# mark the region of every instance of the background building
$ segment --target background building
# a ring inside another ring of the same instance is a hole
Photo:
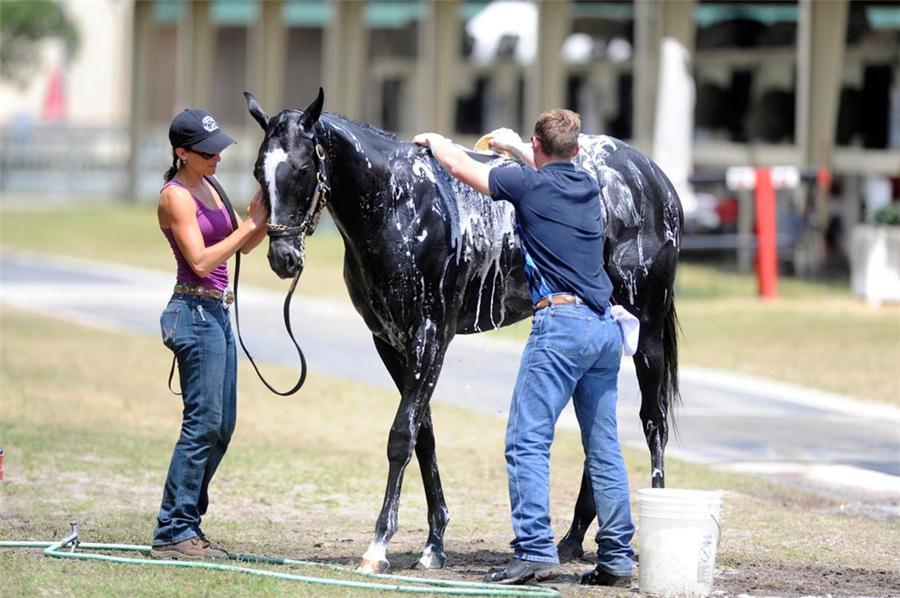
[[[131,199],[154,198],[168,162],[166,128],[173,115],[186,105],[206,106],[241,143],[229,151],[221,176],[237,198],[249,196],[254,184],[250,172],[262,133],[247,113],[241,91],[251,90],[269,112],[307,106],[320,86],[325,88],[326,109],[380,126],[408,140],[418,130],[440,130],[466,146],[490,129],[507,125],[526,135],[539,111],[561,104],[581,112],[587,132],[617,135],[654,156],[683,190],[691,232],[748,232],[746,197],[717,185],[690,186],[687,177],[739,165],[789,165],[812,169],[824,167],[833,175],[829,192],[816,203],[805,185],[779,194],[779,226],[791,250],[801,247],[803,231],[840,245],[842,232],[900,194],[900,7],[896,2],[876,0],[801,0],[772,2],[518,0],[366,0],[121,0],[67,1],[63,4],[84,33],[81,52],[69,57],[57,41],[44,43],[41,71],[26,88],[0,85],[0,119],[3,156],[0,162],[0,189],[6,195],[23,192]],[[709,249],[722,242],[700,237],[696,249]]]

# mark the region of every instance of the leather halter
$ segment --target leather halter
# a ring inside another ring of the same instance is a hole
[[[325,159],[324,151],[320,143],[315,143],[315,156],[317,185],[312,195],[307,211],[299,225],[291,226],[280,224],[267,224],[267,233],[270,238],[293,237],[298,238],[302,241],[304,237],[312,235],[319,222],[323,210],[327,203],[330,189],[324,167]]]
[[[315,147],[317,184],[308,209],[299,225],[291,226],[276,224],[267,224],[267,233],[270,238],[292,237],[298,239],[301,262],[304,258],[304,241],[306,236],[312,235],[319,222],[323,210],[327,203],[330,188],[324,168],[325,154],[320,144],[316,143]],[[270,391],[280,396],[292,395],[300,389],[305,381],[307,369],[305,357],[293,333],[290,318],[290,304],[302,270],[298,268],[283,302],[283,318],[287,332],[298,353],[301,365],[299,378],[293,387],[286,391],[279,391],[268,382],[262,374],[243,342],[240,332],[240,326],[236,300],[235,303],[235,318],[240,344],[261,381]],[[240,264],[238,251],[235,273],[235,298]]]

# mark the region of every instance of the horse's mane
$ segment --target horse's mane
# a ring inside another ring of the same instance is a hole
[[[407,144],[412,143],[400,138],[395,134],[388,132],[372,124],[355,120],[338,113],[323,111],[318,121],[326,126],[330,124],[336,124],[339,128],[344,129],[354,134],[365,134],[379,141],[394,144]],[[469,156],[482,164],[499,160],[504,164],[524,164],[516,158],[508,158],[498,154],[485,154],[464,148]],[[301,115],[303,110],[292,110]]]
[[[385,131],[371,124],[355,120],[340,114],[326,111],[322,113],[320,120],[325,122],[327,125],[328,121],[336,121],[341,127],[348,127],[354,132],[360,131],[365,132],[382,140],[395,142],[398,143],[403,142],[396,134]]]

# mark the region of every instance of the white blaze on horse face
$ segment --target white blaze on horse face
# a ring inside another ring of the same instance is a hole
[[[265,180],[267,185],[269,194],[271,219],[273,224],[278,224],[275,220],[277,212],[276,207],[278,196],[275,177],[278,165],[288,160],[287,154],[281,147],[277,147],[266,152],[263,162]]]

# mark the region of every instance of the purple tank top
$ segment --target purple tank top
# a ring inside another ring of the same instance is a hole
[[[205,277],[198,276],[188,264],[177,243],[170,228],[163,228],[163,232],[171,247],[177,263],[177,281],[194,286],[201,286],[222,291],[227,288],[229,279],[227,262],[223,262]],[[197,206],[196,214],[201,233],[206,247],[213,245],[228,236],[233,231],[230,217],[224,204],[220,209],[211,209],[207,207],[195,196],[191,194]],[[178,181],[173,179],[167,182],[162,189],[172,185],[177,185],[187,190],[185,186]]]

